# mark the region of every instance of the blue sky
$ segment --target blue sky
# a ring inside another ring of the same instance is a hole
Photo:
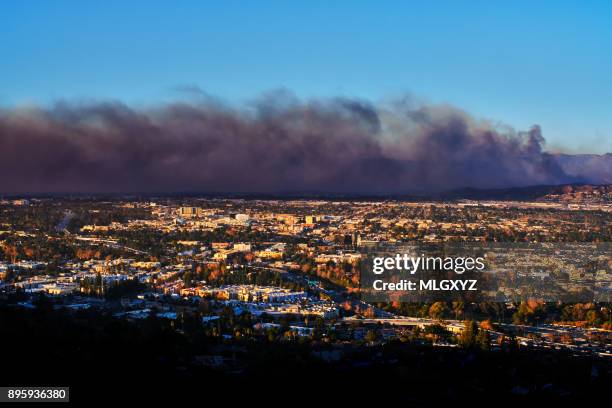
[[[176,88],[195,85],[211,94],[232,101],[245,101],[271,89],[286,88],[303,97],[341,96],[366,98],[375,102],[407,93],[435,103],[452,103],[478,117],[506,123],[522,130],[539,123],[552,150],[561,145],[574,151],[605,152],[612,150],[612,1],[511,1],[289,1],[65,1],[4,1],[0,2],[0,105],[47,104],[59,99],[118,99],[131,104],[148,105],[182,97]]]

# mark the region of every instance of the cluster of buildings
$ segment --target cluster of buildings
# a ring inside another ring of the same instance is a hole
[[[151,201],[106,203],[104,207],[110,221],[103,224],[87,223],[72,232],[45,231],[25,228],[17,230],[4,221],[0,235],[0,245],[26,246],[33,242],[60,240],[77,248],[103,248],[114,255],[60,259],[49,272],[46,261],[18,254],[14,260],[0,260],[0,286],[3,290],[21,289],[31,293],[44,292],[52,296],[99,295],[115,283],[136,280],[149,292],[175,299],[213,299],[253,314],[313,316],[336,320],[341,309],[356,310],[355,304],[346,301],[346,294],[358,289],[357,265],[362,261],[363,247],[375,243],[428,242],[537,241],[570,239],[577,240],[610,240],[610,204],[599,202],[591,206],[573,203],[538,202],[534,203],[493,201],[489,202],[462,201],[451,203],[436,202],[356,201],[201,199]],[[280,273],[285,283],[298,284],[308,289],[291,290],[276,284],[229,284],[192,279],[202,265],[231,275],[233,270],[246,270],[255,275],[263,271]],[[568,253],[558,253],[541,270],[542,279],[548,278],[552,270],[567,274],[569,281],[579,283],[585,279],[571,264]],[[505,263],[514,266],[519,273],[522,264],[534,266],[534,259],[508,254]],[[137,240],[147,234],[164,237],[156,249]],[[612,286],[610,274],[605,271],[594,276],[604,285]],[[333,290],[323,288],[323,282],[335,285]],[[16,206],[33,205],[25,201],[10,204]],[[122,212],[121,222],[113,215],[113,211]],[[93,201],[92,210],[101,211]]]
[[[188,296],[194,289],[199,297],[210,297],[222,300],[238,300],[244,302],[263,302],[270,303],[293,302],[297,302],[306,298],[307,294],[304,292],[295,292],[284,288],[252,285],[225,285],[218,287],[190,288],[181,289],[181,296]]]

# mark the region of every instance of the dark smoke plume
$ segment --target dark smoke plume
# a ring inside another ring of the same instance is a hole
[[[577,181],[561,169],[554,158],[543,151],[544,139],[537,125],[525,133],[499,128],[472,118],[460,110],[445,106],[412,105],[406,101],[374,106],[364,101],[344,99],[304,101],[272,95],[244,108],[235,108],[211,101],[168,104],[152,109],[135,109],[120,103],[56,104],[49,108],[14,108],[0,111],[0,189],[1,193],[52,192],[235,192],[278,193],[286,192],[393,193],[431,192],[466,187],[489,188],[564,183]]]

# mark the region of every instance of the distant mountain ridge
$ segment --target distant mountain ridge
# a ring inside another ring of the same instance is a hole
[[[467,188],[441,193],[437,198],[444,200],[468,199],[479,200],[500,200],[533,201],[568,202],[569,203],[612,203],[612,184],[602,185],[578,184],[569,184],[567,185],[539,186],[520,187],[497,189],[483,189]]]
[[[135,200],[146,200],[158,198],[192,198],[215,199],[270,200],[321,200],[344,201],[371,201],[392,200],[418,202],[439,201],[451,201],[464,199],[473,200],[526,201],[581,203],[612,203],[612,184],[595,185],[591,184],[566,184],[562,185],[545,185],[491,189],[468,188],[456,189],[438,193],[394,194],[377,194],[309,192],[289,192],[272,194],[254,193],[207,193],[189,192],[179,193],[87,194],[71,194],[65,193],[51,194],[9,195],[0,197],[0,204],[9,202],[8,200],[26,197],[31,198],[46,199],[61,198],[89,200],[114,200],[118,199]]]

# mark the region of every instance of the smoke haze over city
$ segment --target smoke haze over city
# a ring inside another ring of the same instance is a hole
[[[478,119],[453,106],[422,104],[408,98],[376,105],[364,100],[341,98],[301,100],[286,92],[272,92],[240,108],[210,99],[171,103],[149,108],[136,108],[118,102],[56,103],[48,107],[30,107],[10,108],[0,111],[0,170],[3,174],[0,191],[4,193],[38,193],[61,192],[95,193],[218,192],[276,193],[295,192],[385,194],[435,192],[466,187],[495,188],[579,182],[602,183],[610,180],[610,155],[598,156],[603,162],[582,172],[580,167],[566,165],[571,156],[564,155],[562,160],[546,152],[543,132],[537,124],[524,132]]]

